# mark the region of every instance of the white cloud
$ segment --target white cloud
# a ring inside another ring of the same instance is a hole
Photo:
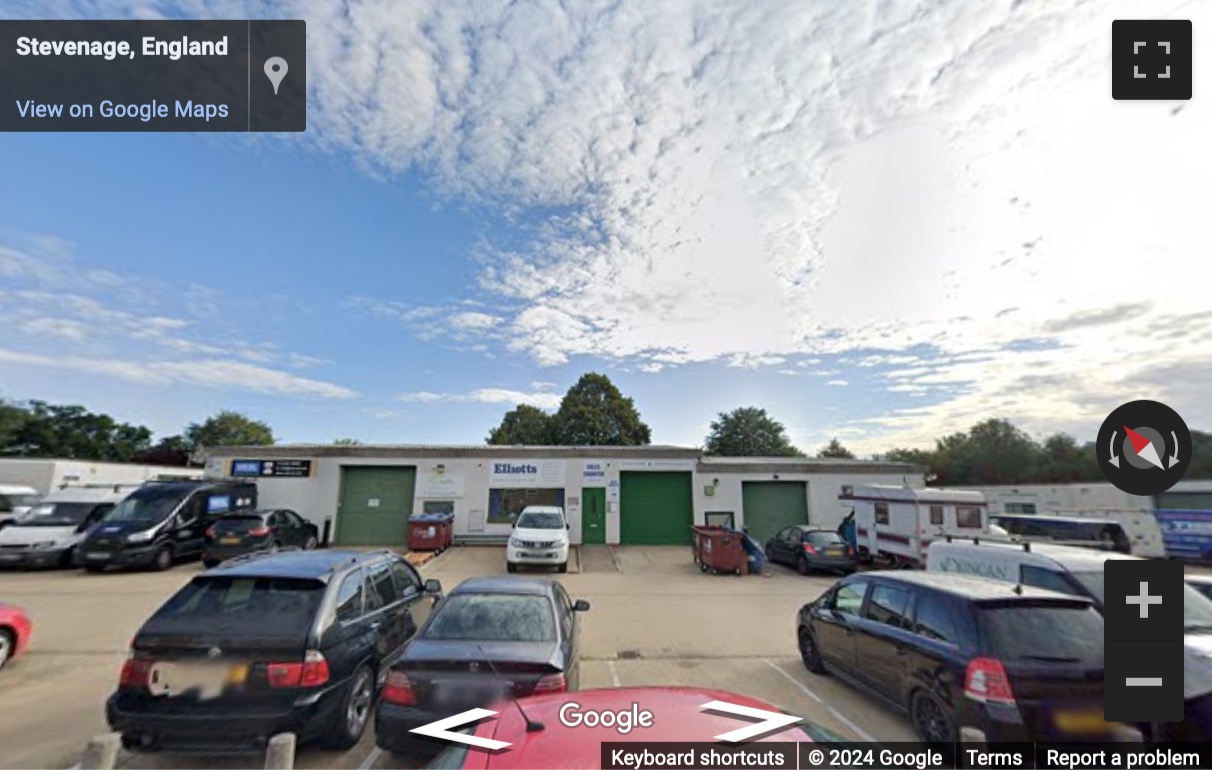
[[[283,394],[347,400],[358,395],[356,391],[331,383],[299,377],[285,372],[228,360],[156,361],[139,361],[79,356],[50,356],[0,348],[0,362],[11,364],[71,371],[91,376],[102,375],[150,386],[187,385],[229,389],[233,388],[272,394]]]
[[[536,391],[540,391],[545,392],[554,390],[558,387],[557,383],[545,381],[536,381],[531,383],[531,388]]]
[[[490,329],[496,326],[500,323],[500,319],[485,313],[475,312],[465,312],[456,314],[449,319],[450,325],[456,329],[471,330],[483,330]]]
[[[85,339],[88,333],[87,328],[82,324],[72,320],[57,318],[42,317],[31,319],[22,323],[19,327],[22,332],[29,335],[41,337],[47,336],[52,337],[58,337],[77,341]]]
[[[829,386],[836,386],[843,387],[848,385],[848,381],[844,380],[829,380],[826,384]]]
[[[558,408],[562,400],[562,395],[548,392],[529,392],[495,388],[483,388],[464,393],[440,393],[424,391],[400,394],[397,399],[404,402],[429,403],[466,403],[511,405],[526,404],[549,410]]]

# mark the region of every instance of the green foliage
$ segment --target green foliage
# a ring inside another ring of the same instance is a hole
[[[628,446],[651,444],[651,430],[641,419],[632,399],[624,397],[607,376],[599,373],[586,373],[567,392],[553,418],[553,437],[556,444],[588,446]]]
[[[727,413],[720,413],[715,421],[711,423],[704,450],[707,455],[739,457],[756,456],[798,456],[802,453],[790,443],[783,425],[768,415],[765,409],[754,407],[742,407]]]
[[[190,424],[185,433],[185,438],[193,448],[225,446],[246,446],[271,445],[275,442],[272,430],[266,423],[253,420],[237,412],[224,410],[200,423]]]
[[[527,445],[538,446],[554,444],[554,418],[536,406],[521,404],[506,413],[498,426],[492,429],[487,439],[488,445]]]
[[[144,464],[185,467],[191,464],[191,448],[188,441],[182,435],[173,435],[161,439],[157,444],[133,457],[131,461]]]
[[[109,415],[92,413],[80,405],[53,405],[40,401],[31,401],[22,418],[6,406],[6,421],[10,434],[4,452],[10,456],[47,457],[125,462],[150,447],[152,434],[148,428],[118,422]]]
[[[339,438],[333,441],[333,446],[347,446],[345,447],[359,446],[363,443],[359,440],[354,438]]]
[[[827,445],[817,452],[817,458],[854,459],[855,455],[841,444],[837,438],[832,438]]]

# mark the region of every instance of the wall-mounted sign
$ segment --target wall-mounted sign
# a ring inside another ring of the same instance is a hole
[[[694,471],[695,467],[695,460],[658,459],[656,460],[623,460],[618,462],[619,468],[623,470],[665,470],[669,471],[678,470]]]
[[[290,478],[306,478],[312,476],[312,460],[240,460],[231,460],[230,475],[234,477],[267,477]]]
[[[609,503],[618,503],[620,496],[620,484],[618,480],[611,480],[607,486],[607,497]]]
[[[604,485],[606,476],[606,463],[599,461],[585,461],[583,465],[583,486],[600,486]]]
[[[565,461],[537,460],[501,460],[492,462],[490,468],[490,487],[495,488],[563,488],[565,484]]]
[[[421,498],[461,498],[464,493],[464,475],[447,471],[439,472],[434,470],[418,472],[416,497]]]

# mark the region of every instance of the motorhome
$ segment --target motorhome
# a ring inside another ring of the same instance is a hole
[[[846,517],[853,525],[842,524],[862,562],[881,562],[890,566],[925,566],[927,549],[932,541],[947,536],[987,536],[992,534],[985,500],[981,492],[928,488],[916,488],[874,485],[870,486],[843,486],[838,500],[852,511]]]

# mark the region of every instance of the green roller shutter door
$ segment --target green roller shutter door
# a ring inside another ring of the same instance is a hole
[[[342,480],[341,505],[336,524],[336,544],[344,546],[404,546],[407,541],[407,520],[412,512],[415,483],[415,467],[350,467],[343,469]]]
[[[679,472],[625,472],[621,472],[620,489],[620,539],[623,544],[652,545],[684,545],[690,543],[690,528],[693,522],[692,474]]]
[[[808,523],[807,489],[805,482],[742,482],[742,498],[744,526],[750,536],[763,543],[786,526]]]

